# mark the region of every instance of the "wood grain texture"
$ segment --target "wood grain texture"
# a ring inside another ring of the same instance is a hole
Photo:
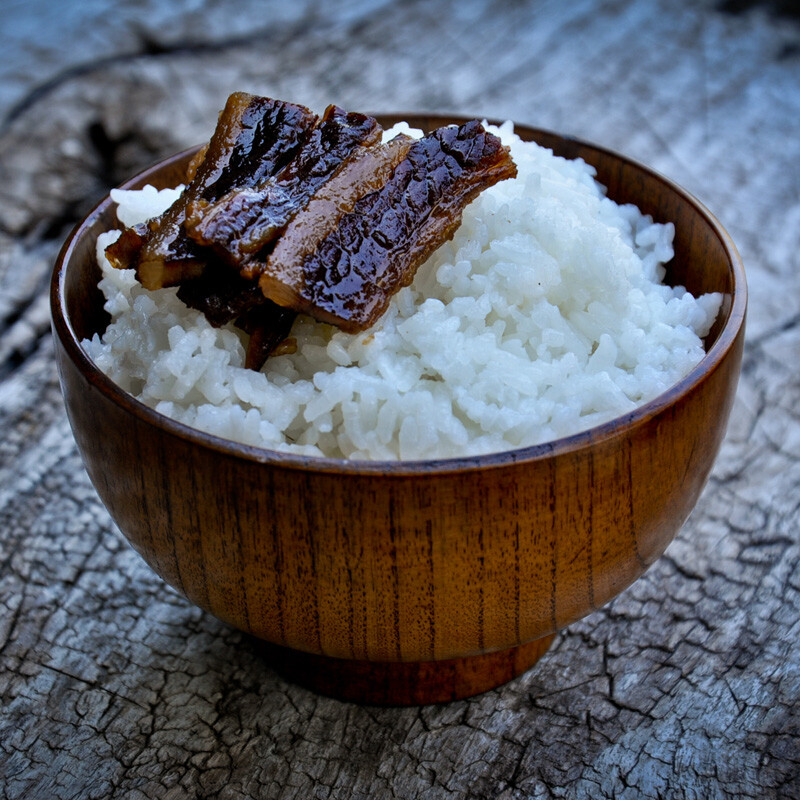
[[[725,297],[719,318],[706,343],[708,357],[676,387],[638,411],[569,439],[507,453],[437,462],[354,462],[294,457],[227,443],[168,421],[123,393],[88,362],[79,342],[103,331],[95,250],[96,235],[114,225],[111,200],[99,205],[69,239],[57,262],[52,287],[56,353],[69,418],[90,477],[115,521],[142,556],[167,582],[221,620],[276,645],[338,660],[335,669],[345,675],[346,662],[379,662],[382,702],[442,699],[435,662],[448,661],[443,670],[487,671],[482,680],[463,681],[463,691],[498,685],[511,677],[504,658],[496,663],[485,656],[529,644],[600,608],[645,571],[663,552],[693,509],[719,449],[737,384],[742,353],[747,292],[742,264],[726,233],[696,201],[658,175],[606,150],[519,126],[522,137],[546,140],[557,155],[585,158],[618,202],[630,202],[676,226],[676,257],[667,270],[698,293],[719,292]],[[191,151],[171,158],[125,185],[172,186],[182,182]],[[393,693],[390,662],[427,662],[409,693],[410,672],[398,667],[398,693]],[[429,130],[463,119],[407,116],[410,124]],[[326,661],[316,658],[317,681],[309,664],[304,673],[312,685],[326,682]]]
[[[174,2],[54,4],[33,0],[4,9],[0,40],[0,531],[0,795],[4,798],[407,798],[521,800],[530,798],[793,798],[800,796],[800,685],[800,508],[800,427],[798,423],[800,338],[798,68],[800,29],[787,3],[738,3],[741,13],[723,13],[718,2],[677,5],[669,0],[539,0],[529,3],[428,0],[324,3]],[[427,109],[514,119],[604,144],[648,164],[696,194],[729,230],[747,265],[750,301],[742,374],[726,438],[698,505],[663,557],[609,605],[563,630],[536,668],[498,690],[464,701],[417,709],[366,708],[323,698],[279,677],[248,637],[201,611],[164,584],[122,538],[86,477],[67,422],[55,369],[46,288],[53,261],[70,228],[112,186],[157,160],[208,138],[227,92],[243,88],[323,108],[329,102],[364,110]]]

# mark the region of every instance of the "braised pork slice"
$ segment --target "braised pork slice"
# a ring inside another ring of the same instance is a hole
[[[318,237],[291,237],[291,225],[264,263],[259,283],[264,295],[279,305],[300,311],[352,333],[366,329],[382,315],[394,293],[411,282],[418,267],[444,242],[451,238],[461,221],[463,209],[485,188],[516,175],[516,167],[501,141],[475,120],[459,126],[442,127],[413,142],[402,160],[381,187],[358,199],[347,213],[338,216],[334,226],[320,224]]]
[[[187,306],[202,311],[211,324],[218,327],[231,322],[251,334],[247,355],[247,366],[258,370],[266,359],[288,334],[297,312],[277,305],[265,297],[256,280],[244,277],[218,262],[211,262],[199,277],[181,283],[177,295]],[[335,228],[341,218],[353,209],[357,200],[384,185],[397,165],[405,158],[413,140],[402,134],[386,144],[372,147],[359,147],[330,180],[325,183],[308,202],[301,213],[296,214],[275,244],[275,250],[279,255],[289,249],[295,252],[312,252],[322,238]],[[263,266],[262,262],[249,261],[248,265],[256,276]]]
[[[441,128],[416,141],[403,135],[381,144],[382,129],[375,118],[329,106],[322,118],[300,105],[239,92],[230,95],[210,142],[194,156],[187,169],[187,186],[176,202],[160,216],[126,230],[105,252],[114,267],[133,267],[141,284],[149,290],[178,284],[178,297],[188,306],[202,311],[213,326],[234,323],[250,335],[246,366],[259,369],[268,355],[284,346],[296,313],[304,312],[352,333],[369,328],[384,312],[395,292],[411,282],[417,269],[459,227],[464,207],[486,188],[517,173],[507,148],[477,121]]]
[[[251,186],[237,187],[215,202],[209,203],[201,199],[190,202],[187,208],[186,229],[189,236],[199,244],[213,247],[222,258],[240,269],[243,276],[250,278],[257,276],[258,267],[248,268],[248,261],[259,254],[279,236],[292,217],[305,207],[312,196],[357,153],[380,143],[382,129],[374,118],[358,113],[349,113],[332,104],[291,161],[280,171]]]
[[[238,92],[229,97],[202,160],[193,162],[194,175],[180,197],[165,213],[148,223],[146,234],[130,235],[117,246],[111,245],[105,253],[113,265],[121,268],[134,267],[141,284],[150,290],[176,284],[201,274],[208,260],[208,254],[186,235],[185,224],[186,207],[193,201],[214,202],[235,187],[253,185],[282,169],[295,155],[310,133],[319,118],[303,106]]]
[[[404,135],[400,135],[385,144],[359,150],[308,202],[304,209],[294,216],[274,245],[270,255],[264,262],[251,261],[249,267],[252,275],[260,274],[270,269],[269,264],[279,264],[304,260],[313,254],[323,240],[336,229],[344,217],[353,211],[358,201],[384,187],[396,168],[407,156],[414,139]]]

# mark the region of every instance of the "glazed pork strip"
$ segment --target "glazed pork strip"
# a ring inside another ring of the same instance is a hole
[[[250,281],[218,262],[208,266],[201,277],[181,283],[177,295],[187,306],[202,311],[211,324],[218,327],[232,321],[251,335],[247,359],[247,366],[258,370],[266,359],[288,334],[296,314],[294,310],[281,307],[266,299],[255,279]],[[352,209],[358,199],[384,185],[397,165],[405,158],[413,140],[402,134],[386,144],[368,148],[358,148],[352,157],[346,161],[333,177],[322,186],[306,205],[303,211],[293,218],[276,244],[276,251],[280,253],[286,250],[312,252],[322,238],[335,228],[339,219]]]
[[[476,120],[461,125],[441,128],[412,143],[406,155],[383,186],[358,200],[350,212],[340,217],[333,229],[321,227],[322,235],[311,248],[309,237],[290,238],[291,225],[266,261],[259,283],[264,295],[276,303],[333,324],[352,334],[366,329],[382,315],[394,293],[411,282],[416,271],[429,255],[456,232],[465,206],[487,187],[516,175],[516,168],[506,147]]]
[[[295,215],[286,227],[265,262],[250,261],[251,271],[258,275],[271,269],[270,264],[279,264],[303,259],[311,255],[323,240],[334,231],[346,214],[351,213],[360,199],[382,188],[391,177],[395,169],[407,156],[413,140],[406,135],[399,135],[386,144],[359,150],[308,202],[303,210]]]
[[[201,200],[190,202],[187,208],[186,229],[189,236],[199,244],[213,247],[224,260],[240,269],[243,277],[257,277],[257,267],[249,268],[247,263],[277,238],[293,216],[305,207],[312,196],[343,167],[358,149],[370,148],[380,142],[382,128],[373,117],[357,113],[349,113],[333,105],[327,108],[321,120],[292,160],[279,172],[252,186],[237,187],[212,204]]]
[[[229,97],[202,161],[192,164],[195,174],[178,200],[163,214],[147,224],[148,231],[139,244],[130,236],[118,247],[110,246],[105,253],[114,266],[136,268],[137,277],[145,288],[154,289],[176,284],[202,274],[209,255],[187,236],[184,224],[187,205],[194,200],[215,201],[237,186],[254,184],[282,169],[295,155],[318,120],[317,116],[302,106],[238,92]],[[124,261],[137,248],[134,261]]]

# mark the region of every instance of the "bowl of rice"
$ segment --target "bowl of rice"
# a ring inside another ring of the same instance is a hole
[[[294,680],[330,695],[366,703],[417,704],[470,696],[509,681],[540,659],[557,631],[605,604],[645,572],[674,538],[696,503],[722,442],[737,384],[744,338],[746,287],[743,265],[728,234],[702,204],[680,187],[635,161],[597,146],[530,127],[503,123],[491,129],[510,147],[519,175],[489,188],[467,207],[457,233],[433,254],[370,330],[352,335],[300,314],[290,334],[298,346],[270,358],[260,371],[244,369],[245,334],[231,327],[215,328],[177,299],[174,289],[144,290],[130,270],[114,270],[102,256],[119,229],[155,216],[175,199],[193,151],[182,152],[137,175],[101,202],[77,227],[61,250],[53,275],[51,299],[58,369],[69,418],[90,479],[125,537],[163,579],[200,607],[256,638],[273,665]],[[462,118],[383,114],[382,126],[415,134]]]

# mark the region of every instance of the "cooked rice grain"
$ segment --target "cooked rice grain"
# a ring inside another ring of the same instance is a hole
[[[673,225],[655,223],[632,205],[620,206],[604,196],[590,165],[553,156],[551,151],[520,140],[509,122],[494,130],[511,148],[519,176],[486,190],[465,210],[462,227],[420,269],[413,284],[397,293],[384,317],[368,332],[350,335],[302,315],[290,334],[298,339],[297,353],[270,358],[260,373],[244,369],[245,335],[233,327],[214,329],[200,313],[183,307],[174,289],[144,291],[131,272],[112,269],[102,251],[119,233],[101,234],[97,254],[104,274],[100,283],[112,321],[102,337],[96,335],[83,345],[102,371],[145,404],[185,424],[228,439],[275,450],[348,459],[424,459],[480,454],[532,445],[577,432],[620,415],[657,396],[684,376],[704,356],[702,341],[720,308],[720,294],[693,297],[682,288],[663,286],[664,263],[672,257]],[[175,200],[177,189],[158,192],[149,187],[139,192],[112,191],[120,220],[128,226],[158,214]]]

